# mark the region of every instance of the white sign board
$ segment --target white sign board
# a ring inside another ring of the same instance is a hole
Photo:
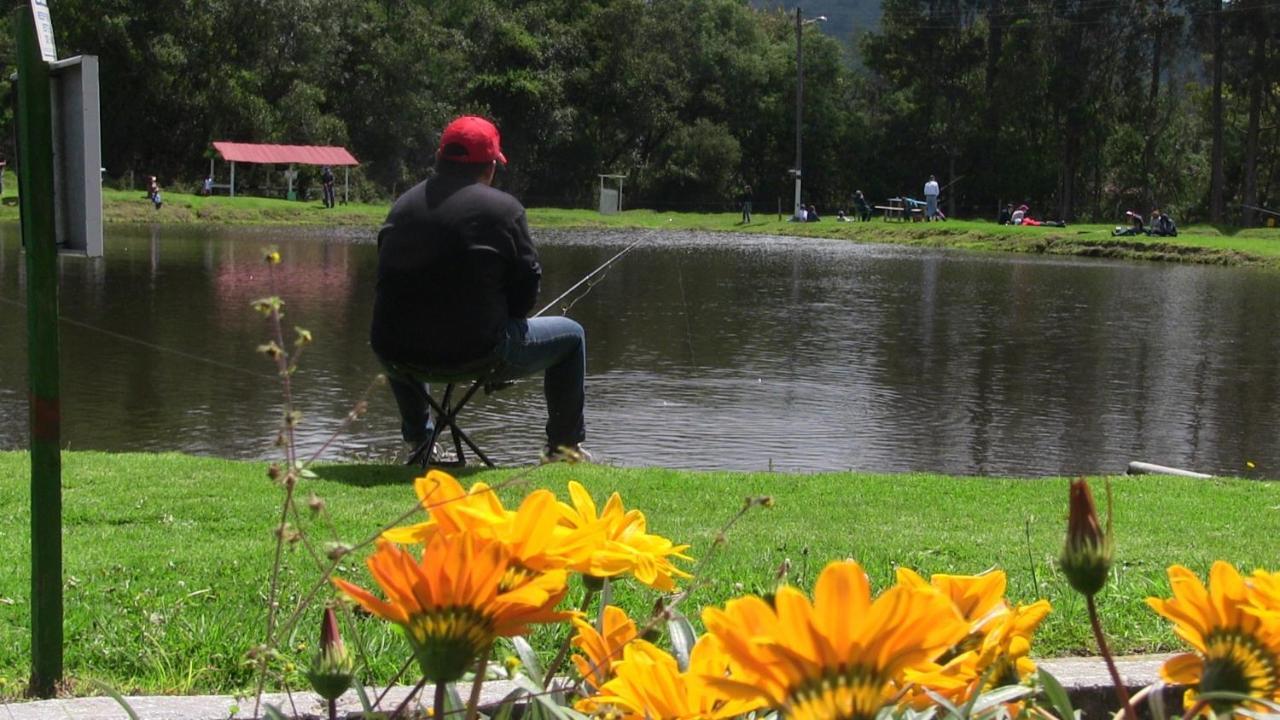
[[[32,14],[43,61],[52,62],[57,61],[57,54],[51,18],[47,0],[30,0]]]

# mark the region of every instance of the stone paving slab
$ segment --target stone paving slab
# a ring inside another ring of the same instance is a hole
[[[254,699],[229,696],[207,695],[203,696],[162,696],[126,697],[127,701],[141,720],[239,720],[253,717]],[[1102,717],[1113,702],[1110,680],[1104,664],[1098,657],[1044,659],[1038,663],[1060,680],[1089,718]],[[117,703],[109,697],[87,697],[0,704],[0,720],[129,720],[129,714]],[[327,716],[322,701],[311,692],[296,692],[290,697],[284,694],[265,694],[262,702],[279,707],[288,717],[322,718]],[[1168,656],[1128,656],[1118,660],[1117,664],[1122,677],[1131,688],[1136,689],[1152,684],[1158,679],[1158,667]],[[482,703],[497,703],[516,687],[508,681],[491,681],[484,684]],[[355,693],[350,691],[338,701],[339,717],[354,717],[363,709]],[[390,689],[382,706],[388,712],[398,706],[412,689],[408,686],[397,686]],[[415,704],[428,703],[432,691],[429,685],[415,700]],[[375,698],[380,689],[369,688],[369,698]]]

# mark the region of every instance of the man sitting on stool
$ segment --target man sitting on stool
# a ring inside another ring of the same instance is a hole
[[[491,187],[499,163],[506,165],[497,128],[484,118],[464,115],[445,127],[436,156],[436,175],[411,188],[395,202],[378,236],[379,258],[371,342],[373,350],[389,371],[388,379],[402,418],[402,437],[414,446],[431,437],[432,424],[423,383],[395,371],[398,365],[431,371],[425,374],[450,375],[471,372],[497,383],[543,371],[548,418],[542,461],[583,457],[580,445],[585,436],[584,413],[585,337],[582,326],[567,317],[526,318],[536,302],[542,272],[522,205],[511,195]]]

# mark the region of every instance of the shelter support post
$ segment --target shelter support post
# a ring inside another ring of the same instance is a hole
[[[52,110],[50,91],[50,69],[41,54],[31,6],[20,6],[13,11],[18,67],[18,140],[22,161],[19,166],[21,229],[26,252],[27,278],[31,488],[31,690],[40,697],[52,697],[63,673],[63,627],[60,420],[57,252],[55,229]]]
[[[231,161],[230,166],[230,173],[229,194],[230,198],[235,196],[235,161]]]
[[[349,166],[344,168],[344,204],[349,204],[349,199],[350,181],[349,177],[350,173],[350,169]]]

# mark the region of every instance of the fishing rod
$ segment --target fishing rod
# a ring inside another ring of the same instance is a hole
[[[940,188],[939,195],[943,191],[962,180],[966,177],[961,175],[945,185]]]
[[[1280,217],[1280,212],[1273,211],[1266,208],[1261,207],[1252,205],[1245,204],[1241,204],[1241,207],[1258,211],[1271,215],[1275,216]]]
[[[535,318],[541,316],[584,284],[589,282],[593,277],[606,270],[615,262],[625,255],[647,238],[641,237],[623,249],[594,269],[532,316]],[[573,303],[565,308],[566,313]],[[588,289],[595,284],[591,283]]]

